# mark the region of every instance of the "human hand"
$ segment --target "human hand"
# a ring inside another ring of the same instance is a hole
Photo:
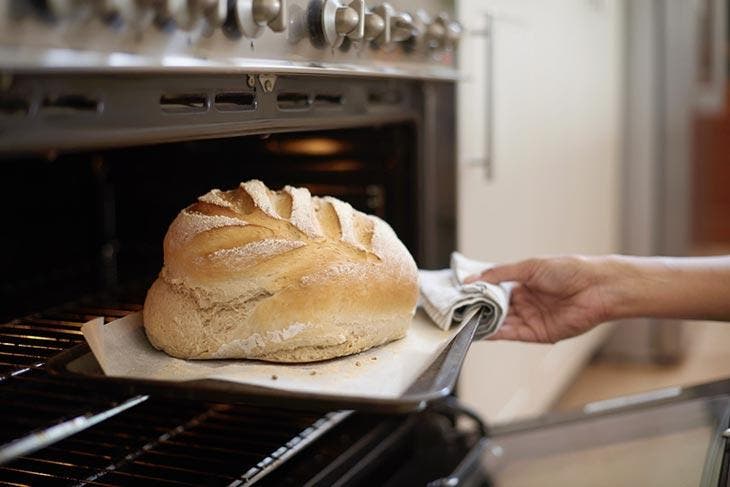
[[[551,258],[535,258],[511,264],[497,266],[475,276],[468,278],[466,282],[481,280],[493,283],[512,281],[517,283],[512,291],[509,311],[500,330],[489,338],[531,342],[552,343],[583,333],[609,318],[612,296],[610,284],[614,276],[608,259],[595,257],[555,257]]]

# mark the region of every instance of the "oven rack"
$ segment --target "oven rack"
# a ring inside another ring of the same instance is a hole
[[[248,485],[263,478],[284,461],[341,422],[350,412],[314,413],[255,408],[248,406],[162,399],[141,395],[132,397],[99,391],[89,384],[49,375],[44,366],[51,357],[82,342],[81,324],[100,315],[107,322],[140,309],[138,304],[106,304],[98,306],[69,305],[49,312],[35,314],[0,325],[0,482],[15,485],[60,484],[109,485],[144,484],[167,485]]]

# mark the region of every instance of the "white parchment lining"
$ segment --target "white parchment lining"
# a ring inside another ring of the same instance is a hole
[[[457,325],[447,331],[437,328],[419,308],[405,338],[358,354],[322,362],[302,364],[278,364],[245,360],[184,360],[171,357],[153,347],[148,341],[144,332],[141,313],[135,313],[104,325],[101,318],[90,321],[82,327],[82,331],[95,357],[107,376],[173,381],[183,381],[209,378],[292,391],[348,396],[383,398],[398,398],[433,361],[462,327]]]

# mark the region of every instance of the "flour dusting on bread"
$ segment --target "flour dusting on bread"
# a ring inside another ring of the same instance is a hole
[[[257,261],[265,258],[282,254],[306,245],[304,242],[295,240],[273,239],[263,239],[265,240],[256,241],[240,246],[216,250],[208,254],[207,257],[212,260],[221,260],[230,265],[239,266],[255,265]]]
[[[152,344],[174,356],[185,358],[251,358],[276,361],[320,360],[358,352],[404,336],[414,312],[418,294],[417,269],[412,257],[387,223],[376,217],[357,212],[348,204],[331,197],[313,197],[307,189],[288,186],[279,191],[270,190],[261,181],[251,180],[230,191],[212,190],[182,211],[171,225],[165,238],[163,270],[147,296],[144,309],[145,328]]]

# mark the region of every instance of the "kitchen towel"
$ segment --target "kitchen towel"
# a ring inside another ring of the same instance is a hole
[[[451,264],[449,269],[431,271],[427,270],[419,270],[419,277],[421,296],[421,305],[432,320],[443,330],[448,330],[452,325],[465,322],[478,315],[479,323],[474,339],[483,339],[495,333],[501,326],[508,312],[511,284],[497,285],[481,281],[464,285],[464,279],[494,266],[494,264],[469,259],[457,252],[451,254]]]

